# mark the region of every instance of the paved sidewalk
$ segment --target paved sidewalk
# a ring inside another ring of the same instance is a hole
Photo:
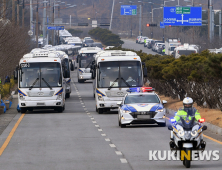
[[[17,98],[13,98],[12,101],[12,105],[10,109],[6,111],[6,113],[1,114],[0,117],[0,136],[4,130],[5,130],[8,125],[16,115],[18,113],[17,110],[18,99]]]

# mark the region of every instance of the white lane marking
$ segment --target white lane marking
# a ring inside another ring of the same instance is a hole
[[[87,110],[86,113],[88,112]]]
[[[103,129],[99,129],[97,130],[101,132],[102,130]]]
[[[94,118],[90,118],[93,120],[94,120]]]
[[[80,103],[83,104],[85,103]]]
[[[87,115],[90,115],[90,113],[87,113]]]
[[[120,151],[116,151],[114,152],[118,155],[122,155],[122,152]]]
[[[93,124],[94,122],[94,124],[98,122],[94,121],[92,121]]]
[[[101,136],[106,136],[106,134],[101,134]]]
[[[120,158],[121,163],[128,163],[126,159],[122,158]]]
[[[110,141],[110,139],[109,138],[105,138],[105,141]]]
[[[95,125],[95,127],[101,127],[99,125]]]
[[[84,107],[86,106],[81,106]]]
[[[113,144],[110,144],[109,143],[110,147],[114,148],[117,147]]]

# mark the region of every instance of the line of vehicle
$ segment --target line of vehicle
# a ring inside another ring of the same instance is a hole
[[[213,138],[203,134],[203,136],[213,141],[222,145],[222,142],[217,140]],[[166,119],[170,120],[170,118],[166,117]]]
[[[18,120],[9,134],[4,143],[0,149],[0,156],[1,156],[8,145],[15,132],[19,125],[25,115],[26,114],[22,114]]]

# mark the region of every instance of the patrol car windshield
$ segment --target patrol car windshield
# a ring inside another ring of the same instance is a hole
[[[80,56],[79,68],[84,68],[88,67],[88,69],[91,65],[92,59],[93,61],[93,55],[94,57],[95,53],[82,53]]]
[[[124,101],[125,104],[142,103],[160,103],[160,102],[159,98],[155,95],[127,95],[125,99],[125,103]]]
[[[192,50],[178,50],[178,54],[183,55],[189,55],[193,53],[196,53],[196,51]]]
[[[32,85],[33,87],[34,88],[48,88],[49,86],[52,87],[61,87],[62,85],[61,65],[58,63],[52,63],[49,62],[45,63],[23,63],[20,65],[21,69],[20,74],[20,84],[19,82],[20,88],[30,88]]]
[[[130,87],[142,87],[142,77],[141,66],[139,61],[112,61],[108,62],[101,62],[99,63],[98,78],[98,87],[102,88],[106,88],[113,87],[111,88]]]

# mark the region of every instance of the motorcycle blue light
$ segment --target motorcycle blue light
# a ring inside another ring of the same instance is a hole
[[[171,122],[174,123],[177,121],[175,119],[171,119]]]

